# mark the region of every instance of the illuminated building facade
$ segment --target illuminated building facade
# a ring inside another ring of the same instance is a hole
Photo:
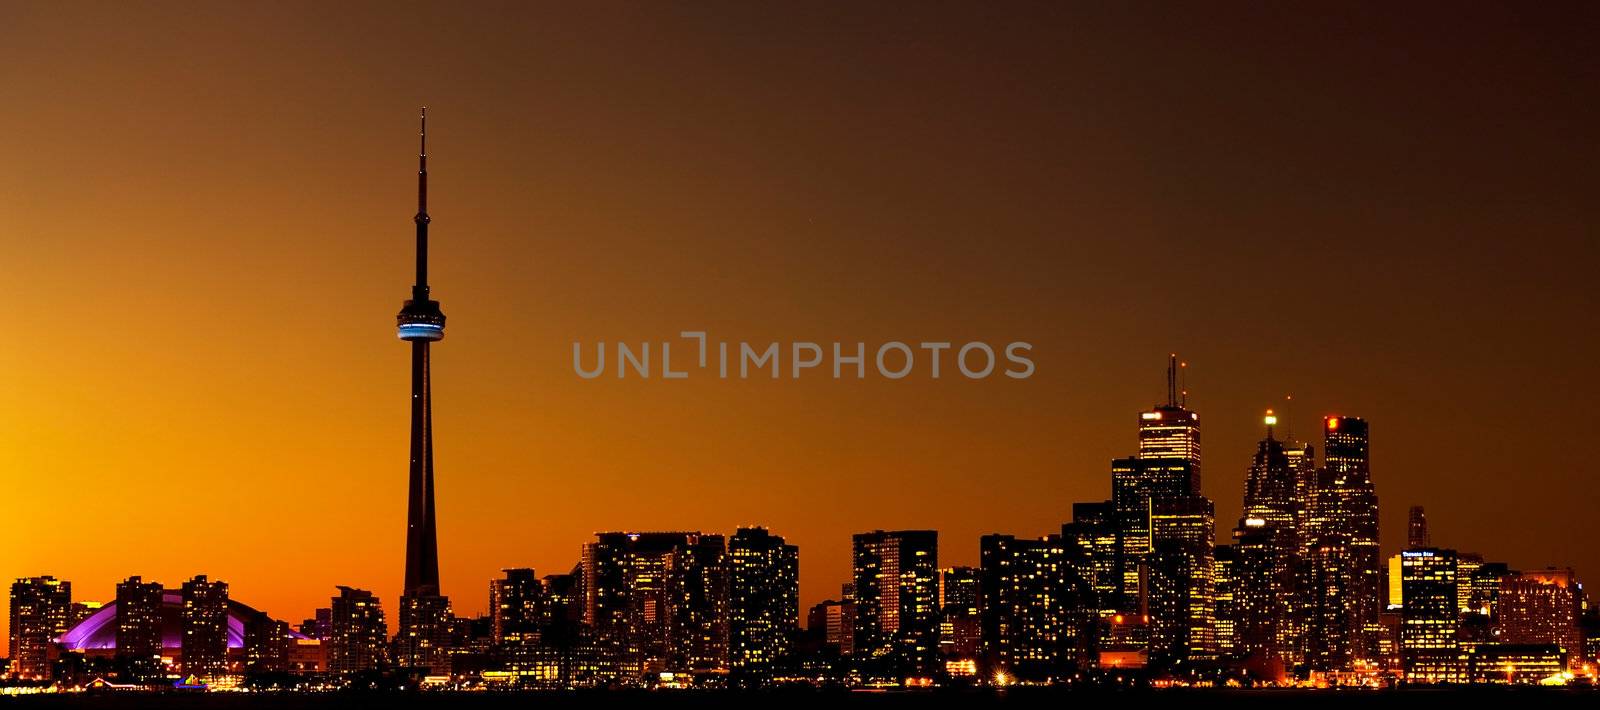
[[[285,621],[273,619],[263,612],[254,612],[246,616],[243,623],[243,639],[244,669],[247,674],[259,674],[289,672],[293,668],[290,661],[292,650],[299,640]]]
[[[1470,669],[1469,680],[1475,683],[1508,684],[1537,684],[1559,677],[1568,670],[1566,649],[1554,644],[1490,644],[1479,647],[1469,658]]]
[[[1309,659],[1316,670],[1340,670],[1373,654],[1367,636],[1379,627],[1379,615],[1384,605],[1383,572],[1378,539],[1378,502],[1370,474],[1368,422],[1356,417],[1329,416],[1324,419],[1324,465],[1318,472],[1307,519],[1307,581],[1320,587],[1310,595],[1320,605],[1308,613],[1308,633],[1322,637],[1311,641],[1318,646]]]
[[[182,611],[181,672],[186,676],[194,676],[204,680],[220,678],[228,672],[228,634],[229,608],[228,585],[221,581],[211,581],[204,575],[191,578],[181,586]]]
[[[938,532],[930,530],[880,531],[853,535],[852,556],[856,615],[854,652],[870,675],[885,677],[930,677],[935,666],[939,627],[937,587]]]
[[[432,675],[448,674],[450,670],[450,652],[455,619],[449,598],[436,594],[408,594],[400,597],[398,631],[394,640],[393,661],[402,668],[426,669]]]
[[[1302,602],[1295,589],[1292,542],[1282,539],[1286,534],[1282,528],[1271,527],[1259,518],[1245,518],[1233,533],[1232,601],[1233,653],[1235,658],[1249,662],[1256,668],[1270,669],[1273,676],[1300,661],[1298,605]]]
[[[1476,613],[1480,610],[1472,603],[1475,591],[1473,581],[1477,574],[1484,564],[1484,560],[1481,555],[1474,553],[1458,553],[1457,564],[1458,596],[1458,607],[1463,614],[1470,613]]]
[[[597,533],[595,541],[585,545],[582,566],[586,621],[600,642],[617,653],[624,678],[726,669],[728,648],[726,543],[723,536],[694,532]]]
[[[1582,662],[1583,638],[1580,623],[1584,601],[1582,587],[1571,568],[1549,568],[1541,570],[1525,571],[1502,579],[1496,605],[1498,636],[1503,643],[1522,645],[1553,645],[1562,648],[1575,664]]]
[[[1128,458],[1113,460],[1112,465],[1112,501],[1116,518],[1118,546],[1115,562],[1118,572],[1115,580],[1118,585],[1111,608],[1125,610],[1135,608],[1139,598],[1140,565],[1150,549],[1149,513],[1151,499],[1182,498],[1199,495],[1198,478],[1190,460],[1177,458]]]
[[[985,535],[980,540],[980,607],[983,665],[988,672],[1026,680],[1048,680],[1062,674],[1086,661],[1094,620],[1097,616],[1084,560],[1056,536],[1031,540],[1005,535]]]
[[[976,661],[981,651],[982,627],[980,614],[981,606],[981,588],[980,569],[971,567],[955,567],[941,570],[939,574],[939,588],[940,620],[939,643],[940,655],[945,661],[947,669],[954,662]]]
[[[377,669],[384,666],[387,661],[388,626],[379,600],[372,592],[340,585],[338,596],[332,598],[330,609],[330,625],[327,642],[329,671],[336,674],[348,674]]]
[[[1174,355],[1169,358],[1167,373],[1167,397],[1166,402],[1140,414],[1138,433],[1138,459],[1180,459],[1190,462],[1195,487],[1198,491],[1201,461],[1200,436],[1197,414],[1186,409],[1186,394],[1180,386],[1181,371],[1187,363],[1179,363]]]
[[[514,568],[503,570],[503,578],[490,581],[489,604],[491,619],[491,640],[496,644],[532,642],[538,640],[545,610],[544,585],[532,568]]]
[[[1307,621],[1300,588],[1306,580],[1301,541],[1303,468],[1310,463],[1302,454],[1291,459],[1288,448],[1273,435],[1279,419],[1270,409],[1264,418],[1265,436],[1258,444],[1247,473],[1242,516],[1233,534],[1237,564],[1234,594],[1235,625],[1235,652],[1238,657],[1266,663],[1272,668],[1291,668],[1304,660],[1303,630]]]
[[[1214,642],[1218,658],[1231,659],[1238,657],[1238,630],[1240,615],[1238,588],[1240,584],[1239,552],[1234,545],[1217,545],[1213,553],[1213,584],[1215,600]]]
[[[164,587],[158,582],[144,582],[140,576],[132,576],[116,586],[116,612],[115,645],[118,658],[126,665],[132,678],[138,681],[150,681],[160,679],[165,673],[162,662],[163,640],[163,617]]]
[[[854,629],[856,614],[854,601],[846,600],[827,600],[812,607],[808,617],[808,630],[820,640],[824,649],[832,655],[847,656],[853,653],[855,636]]]
[[[1096,604],[1104,615],[1116,612],[1119,601],[1118,595],[1124,584],[1119,564],[1121,559],[1120,539],[1114,504],[1110,501],[1075,503],[1072,507],[1072,521],[1062,526],[1062,538],[1067,544],[1075,546],[1090,565],[1089,578],[1096,595]]]
[[[1402,589],[1404,600],[1400,655],[1406,679],[1416,682],[1458,682],[1466,670],[1460,662],[1460,651],[1457,640],[1459,624],[1457,557],[1455,551],[1433,548],[1408,549],[1402,553]]]
[[[55,647],[54,640],[69,628],[73,608],[71,583],[48,576],[17,579],[11,586],[9,614],[9,644],[10,674],[23,679],[45,679],[51,676]]]
[[[763,528],[739,528],[728,540],[728,602],[729,666],[734,673],[762,678],[770,674],[773,667],[791,656],[798,633],[799,607],[799,549]]]
[[[1142,607],[1149,620],[1149,663],[1163,667],[1214,658],[1216,654],[1215,627],[1216,605],[1214,570],[1215,513],[1212,500],[1197,496],[1152,498],[1150,502],[1149,525],[1152,543],[1143,565]]]
[[[1319,671],[1348,670],[1356,659],[1357,642],[1362,629],[1354,614],[1356,605],[1352,598],[1359,591],[1354,588],[1357,575],[1357,563],[1349,536],[1323,531],[1315,537],[1316,542],[1310,547],[1307,560],[1309,582],[1305,587],[1307,659],[1310,668]]]

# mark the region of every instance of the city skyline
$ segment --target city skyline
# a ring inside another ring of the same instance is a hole
[[[402,250],[413,107],[432,102],[442,184],[432,202],[451,227],[434,244],[458,339],[439,358],[439,584],[463,616],[485,611],[483,582],[504,566],[566,572],[592,532],[617,529],[731,531],[760,523],[802,549],[800,606],[807,610],[851,577],[849,536],[868,530],[940,529],[942,564],[977,565],[982,535],[1044,536],[1071,519],[1073,504],[1109,498],[1107,463],[1133,453],[1132,417],[1165,400],[1155,361],[1174,350],[1189,359],[1189,408],[1205,416],[1207,462],[1201,492],[1214,502],[1219,542],[1234,528],[1265,409],[1305,437],[1330,413],[1371,421],[1383,561],[1405,548],[1409,505],[1427,506],[1434,540],[1524,569],[1600,569],[1586,519],[1592,465],[1557,427],[1564,408],[1595,397],[1593,306],[1581,265],[1593,262],[1593,165],[1561,133],[1595,115],[1569,22],[1554,10],[1481,7],[1450,14],[1340,15],[1372,26],[1370,39],[1322,33],[1322,24],[1265,10],[1052,9],[1040,17],[930,9],[917,24],[868,8],[843,32],[834,17],[758,11],[515,9],[509,22],[443,12],[429,27],[379,18],[368,7],[193,10],[163,5],[98,20],[81,8],[9,7],[0,78],[16,97],[0,133],[20,137],[0,185],[5,250],[0,279],[19,297],[19,336],[0,355],[0,461],[9,543],[0,546],[0,579],[52,574],[105,601],[129,573],[172,584],[206,573],[282,619],[310,614],[339,583],[373,591],[397,623],[404,544],[396,535],[405,372],[378,321],[411,265]],[[761,382],[582,380],[570,372],[571,342],[665,340],[688,328],[742,340],[1023,339],[1033,343],[1033,379]],[[514,27],[543,25],[586,29],[598,42],[550,41],[528,51]],[[1443,23],[1446,30],[1419,40],[1408,22]]]

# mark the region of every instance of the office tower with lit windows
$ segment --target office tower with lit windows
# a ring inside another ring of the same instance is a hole
[[[1103,614],[1115,613],[1118,602],[1117,595],[1122,588],[1120,539],[1113,501],[1074,503],[1071,522],[1062,525],[1062,536],[1065,543],[1076,546],[1080,554],[1091,564],[1090,581],[1096,595],[1096,604]]]
[[[981,587],[980,569],[971,567],[955,567],[940,570],[938,579],[940,616],[939,645],[940,653],[948,668],[952,662],[974,661],[972,669],[976,670],[975,663],[981,650],[982,628],[980,613]]]
[[[242,637],[245,674],[265,674],[286,672],[290,670],[290,655],[296,641],[287,622],[273,619],[264,612],[254,611],[243,619]]]
[[[197,677],[203,680],[219,678],[227,673],[228,651],[228,584],[221,581],[211,581],[203,574],[185,582],[181,587],[181,629],[182,671],[184,675]]]
[[[1179,458],[1126,458],[1112,461],[1112,503],[1114,508],[1118,546],[1115,564],[1118,570],[1115,580],[1118,584],[1112,608],[1126,610],[1134,608],[1139,597],[1140,566],[1150,547],[1149,514],[1151,500],[1162,498],[1182,498],[1199,495],[1198,478],[1190,460]]]
[[[73,604],[72,600],[71,583],[51,576],[18,578],[11,586],[9,618],[9,658],[11,662],[10,673],[19,678],[31,680],[50,678],[56,638],[70,628]]]
[[[1172,667],[1211,659],[1216,656],[1215,627],[1216,609],[1214,555],[1215,505],[1208,499],[1198,495],[1182,497],[1159,497],[1150,499],[1149,525],[1152,543],[1142,566],[1142,607],[1149,619],[1149,663],[1159,667]]]
[[[1567,655],[1569,663],[1581,662],[1584,650],[1582,630],[1580,624],[1584,601],[1582,586],[1571,568],[1545,568],[1506,576],[1502,579],[1496,602],[1496,619],[1499,641],[1508,644],[1533,645],[1545,644],[1559,646]]]
[[[1214,640],[1217,656],[1222,659],[1233,659],[1238,657],[1237,635],[1241,612],[1238,603],[1239,572],[1240,568],[1238,550],[1232,545],[1216,545],[1213,554],[1213,585],[1215,600]]]
[[[1457,562],[1458,602],[1458,608],[1463,614],[1470,613],[1477,613],[1477,609],[1473,606],[1472,601],[1474,594],[1473,580],[1485,563],[1483,557],[1476,553],[1458,553]]]
[[[1520,574],[1509,569],[1509,564],[1501,562],[1483,562],[1473,573],[1470,580],[1471,592],[1469,599],[1469,607],[1479,613],[1493,618],[1497,613],[1498,597],[1503,580],[1507,577]]]
[[[331,600],[328,640],[328,670],[335,674],[349,674],[381,668],[388,662],[386,651],[388,628],[379,599],[370,591],[340,585],[338,595]]]
[[[537,641],[544,611],[544,586],[532,568],[513,568],[503,570],[503,578],[489,581],[489,607],[491,618],[491,639],[494,644],[517,644]]]
[[[1087,575],[1087,562],[1057,536],[1040,539],[1020,539],[1007,535],[985,535],[980,540],[980,610],[983,665],[985,672],[1019,679],[1041,681],[1056,678],[1085,663],[1090,650],[1094,624],[1098,614]]]
[[[1432,547],[1426,515],[1423,506],[1418,505],[1410,508],[1408,512],[1408,528],[1407,549],[1422,549]]]
[[[575,628],[583,624],[586,600],[583,588],[583,571],[581,563],[568,573],[547,575],[542,580],[544,599],[540,623],[543,630],[547,633],[554,629]]]
[[[1264,418],[1266,436],[1259,442],[1246,477],[1246,486],[1244,496],[1244,519],[1262,520],[1262,525],[1283,532],[1282,540],[1295,545],[1296,529],[1295,500],[1297,485],[1296,472],[1293,468],[1284,443],[1273,437],[1277,418],[1270,410]]]
[[[1264,418],[1265,436],[1259,443],[1247,473],[1242,516],[1234,531],[1234,550],[1238,564],[1233,607],[1235,611],[1234,651],[1239,657],[1266,664],[1271,668],[1292,667],[1303,661],[1303,629],[1306,615],[1299,588],[1307,575],[1301,554],[1299,523],[1303,518],[1296,499],[1300,483],[1296,467],[1305,461],[1290,459],[1288,447],[1275,437],[1277,417],[1270,409]]]
[[[856,615],[854,601],[844,600],[826,600],[812,607],[808,615],[808,632],[820,641],[824,649],[831,654],[842,656],[850,656],[854,650],[854,627]]]
[[[405,595],[400,598],[398,614],[398,630],[394,640],[393,660],[400,668],[426,669],[431,675],[449,674],[452,633],[455,621],[450,600],[446,597],[435,594],[416,595]]]
[[[852,558],[856,614],[854,650],[866,673],[878,677],[929,677],[934,669],[938,644],[938,538],[936,530],[879,531],[853,535]]]
[[[1282,446],[1289,469],[1294,479],[1293,508],[1295,516],[1295,527],[1300,543],[1299,556],[1304,558],[1309,545],[1306,539],[1313,504],[1311,498],[1316,488],[1317,472],[1315,449],[1312,445],[1296,441],[1291,434],[1285,437]]]
[[[755,681],[769,677],[775,667],[792,655],[799,630],[799,549],[763,528],[739,528],[727,541],[728,612],[728,665],[733,674]]]
[[[1120,577],[1115,608],[1129,608],[1138,597],[1139,566],[1150,545],[1148,522],[1149,500],[1158,497],[1181,497],[1199,495],[1201,477],[1198,415],[1186,408],[1186,393],[1179,386],[1181,365],[1175,355],[1170,357],[1166,375],[1166,401],[1138,415],[1138,452],[1132,457],[1112,461],[1112,505],[1119,542],[1119,556],[1116,563]]]
[[[1167,372],[1167,393],[1166,402],[1140,414],[1138,433],[1138,459],[1180,459],[1190,462],[1195,489],[1198,491],[1201,461],[1198,415],[1186,408],[1187,392],[1180,386],[1181,372],[1187,364],[1178,362],[1175,355],[1171,355]]]
[[[1368,426],[1365,420],[1355,417],[1328,416],[1324,420],[1324,466],[1318,473],[1307,522],[1309,583],[1320,586],[1312,595],[1317,603],[1327,605],[1310,610],[1307,637],[1316,648],[1309,658],[1315,670],[1340,670],[1372,654],[1366,635],[1377,627],[1384,603],[1383,572],[1378,539],[1378,502],[1370,474]]]
[[[1356,660],[1357,643],[1363,628],[1356,617],[1355,590],[1357,579],[1357,562],[1353,545],[1349,536],[1325,530],[1315,535],[1307,553],[1307,583],[1304,588],[1306,654],[1309,668],[1319,671],[1348,670]]]
[[[165,673],[161,658],[163,648],[162,617],[164,589],[160,583],[143,581],[140,576],[133,576],[116,585],[116,623],[115,640],[118,658],[125,664],[133,678],[139,681],[151,681],[161,678]]]
[[[1459,625],[1457,558],[1455,551],[1433,548],[1406,549],[1402,554],[1402,589],[1403,601],[1400,656],[1406,679],[1416,682],[1435,683],[1460,681],[1466,670],[1457,641]]]
[[[727,621],[728,597],[726,546],[723,536],[688,532],[602,532],[583,549],[582,584],[585,595],[585,621],[594,631],[598,640],[617,655],[622,676],[637,678],[662,673],[687,673],[727,669],[728,630]]]
[[[1297,664],[1301,661],[1301,612],[1303,601],[1297,594],[1294,545],[1286,529],[1272,526],[1260,518],[1246,517],[1233,531],[1232,605],[1233,638],[1232,649],[1235,658],[1249,662],[1254,668],[1269,669],[1273,675]]]

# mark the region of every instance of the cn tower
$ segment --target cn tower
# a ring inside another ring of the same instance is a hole
[[[430,345],[444,337],[445,317],[438,302],[430,299],[427,273],[429,216],[427,212],[426,108],[422,108],[418,184],[418,210],[414,218],[416,233],[416,274],[411,296],[397,315],[398,337],[412,345],[410,464],[405,583],[403,597],[432,597],[440,594],[435,513],[433,452],[431,422]]]

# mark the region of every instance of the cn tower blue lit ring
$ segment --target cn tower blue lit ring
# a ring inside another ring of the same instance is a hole
[[[424,323],[407,323],[398,326],[398,337],[403,340],[425,340],[436,341],[443,339],[443,325]]]

